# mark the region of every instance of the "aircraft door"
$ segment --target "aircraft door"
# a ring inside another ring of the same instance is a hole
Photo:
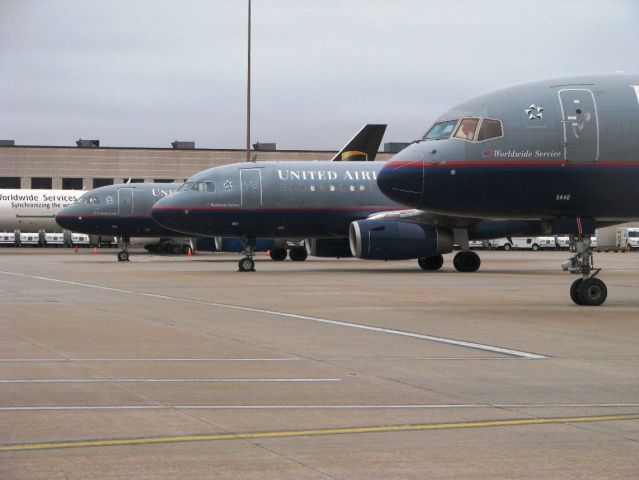
[[[118,207],[119,215],[123,217],[129,217],[133,215],[133,188],[119,188],[118,191]]]
[[[241,207],[247,209],[254,209],[262,207],[262,194],[261,173],[261,169],[257,168],[251,168],[249,169],[241,169],[240,172],[241,194]]]
[[[599,129],[596,104],[592,91],[588,89],[563,89],[558,92],[561,107],[564,136],[564,159],[568,161],[583,162],[594,162],[598,160],[599,152]]]

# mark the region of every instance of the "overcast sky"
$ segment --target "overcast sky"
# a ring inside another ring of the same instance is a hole
[[[416,139],[439,114],[465,99],[513,83],[578,73],[639,72],[639,2],[632,0],[431,1],[427,0],[253,0],[253,85],[252,142],[276,141],[280,149],[339,149],[363,123],[388,123],[385,141],[403,141]],[[77,138],[98,138],[103,146],[169,147],[172,140],[194,140],[199,148],[243,148],[245,141],[247,0],[76,0],[0,0],[0,139],[15,139],[18,145],[73,145]]]

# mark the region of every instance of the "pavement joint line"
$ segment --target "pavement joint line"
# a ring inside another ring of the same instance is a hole
[[[19,362],[268,362],[301,361],[306,359],[299,357],[291,357],[289,358],[12,358],[0,358],[0,363]]]
[[[208,441],[283,438],[337,435],[342,434],[356,434],[402,432],[413,432],[431,430],[442,430],[533,425],[564,424],[611,421],[618,421],[639,420],[639,414],[629,414],[627,415],[615,415],[516,419],[424,424],[334,428],[246,433],[233,433],[202,435],[168,436],[98,440],[84,440],[0,445],[0,452],[7,452],[77,448],[182,443]]]
[[[294,383],[317,382],[338,382],[342,380],[338,378],[248,378],[244,379],[240,378],[201,379],[196,378],[192,379],[0,379],[0,384],[22,384],[45,383],[145,383],[226,383],[282,383],[289,382]]]
[[[589,404],[581,403],[559,404],[511,404],[478,403],[474,404],[370,404],[312,405],[172,405],[160,404],[146,405],[60,406],[0,406],[0,411],[71,411],[94,410],[162,410],[174,409],[181,410],[285,410],[289,409],[310,410],[345,410],[352,409],[356,410],[409,409],[471,409],[494,408],[632,408],[639,408],[639,403],[605,403]]]
[[[514,357],[530,359],[545,359],[550,358],[544,355],[460,340],[422,334],[355,323],[334,320],[285,312],[228,304],[191,299],[172,296],[117,288],[40,276],[19,273],[0,270],[0,274],[4,274],[65,284],[114,292],[180,302],[210,306],[220,308],[257,313],[286,318],[311,321],[319,323],[387,334],[430,341],[478,350],[494,352]]]

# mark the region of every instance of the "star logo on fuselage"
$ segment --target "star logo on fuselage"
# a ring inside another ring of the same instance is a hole
[[[106,197],[105,202],[108,206],[109,205],[113,203],[113,197],[110,195]]]
[[[232,189],[233,187],[233,182],[230,180],[226,180],[223,185],[223,186],[225,190]]]
[[[544,109],[540,107],[536,106],[533,102],[525,111],[528,115],[528,120],[542,119],[543,115],[542,113]]]

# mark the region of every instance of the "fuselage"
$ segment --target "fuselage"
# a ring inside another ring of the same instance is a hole
[[[390,199],[436,214],[475,218],[518,219],[588,219],[593,222],[620,222],[639,218],[639,205],[636,192],[639,185],[639,75],[607,75],[544,81],[508,88],[467,101],[444,114],[419,142],[414,143],[387,162],[378,177],[378,186]]]
[[[166,229],[154,222],[151,216],[151,206],[160,199],[177,191],[181,184],[175,183],[132,183],[100,187],[85,193],[77,202],[59,211],[55,217],[56,222],[62,227],[74,231],[94,235],[137,237],[168,237],[179,236],[176,232]]]
[[[50,232],[62,230],[55,221],[56,213],[77,201],[85,192],[77,190],[18,189],[0,189],[0,231],[8,231],[19,230],[25,232],[32,232],[43,230]]]
[[[333,236],[346,237],[351,222],[381,211],[403,208],[382,194],[376,185],[377,174],[383,166],[383,162],[366,162],[288,161],[279,162],[240,163],[211,168],[188,179],[181,191],[156,203],[151,211],[154,219],[165,227],[190,234],[279,238],[329,237]]]

